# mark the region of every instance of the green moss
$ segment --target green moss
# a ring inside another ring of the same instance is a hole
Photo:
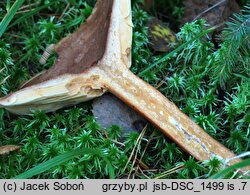
[[[191,158],[176,145],[153,126],[149,126],[140,144],[136,145],[139,134],[136,132],[126,135],[124,142],[125,146],[118,144],[121,135],[119,127],[113,126],[105,133],[91,114],[91,102],[86,102],[75,106],[59,110],[54,113],[37,112],[27,116],[15,116],[0,108],[0,145],[14,144],[20,146],[21,150],[0,157],[0,178],[8,178],[13,177],[54,157],[77,148],[95,148],[102,151],[102,155],[110,161],[115,171],[115,177],[122,177],[131,171],[133,158],[124,172],[123,170],[135,146],[138,151],[137,156],[148,168],[158,170],[145,172],[151,178],[158,176],[165,178],[193,178],[200,177],[207,178],[220,169],[221,162],[216,158],[203,162],[199,162]],[[249,48],[249,28],[245,25],[244,21],[249,18],[249,8],[246,8],[245,16],[238,15],[236,21],[233,21],[223,33],[223,41],[217,50],[209,37],[203,37],[195,40],[153,68],[140,75],[144,80],[155,86],[163,80],[163,85],[158,89],[176,104],[185,113],[201,126],[212,136],[238,154],[250,150],[250,114],[249,69],[248,65],[250,61]],[[20,84],[40,71],[50,67],[53,63],[53,58],[45,65],[40,65],[39,60],[42,53],[48,45],[55,43],[69,33],[74,31],[91,13],[95,1],[51,1],[41,1],[37,7],[42,9],[31,14],[24,12],[15,16],[12,22],[0,41],[0,71],[0,82],[7,78],[0,88],[1,96],[17,89]],[[133,65],[131,69],[135,74],[139,74],[148,67],[163,58],[166,53],[156,53],[150,49],[148,38],[148,30],[146,25],[150,15],[141,9],[137,1],[133,1],[133,19],[134,25],[132,58],[133,56]],[[34,177],[35,178],[108,178],[107,163],[101,156],[93,154],[79,156]],[[180,45],[189,41],[204,31],[207,26],[204,20],[200,20],[184,25],[177,36]],[[181,6],[172,10],[172,17],[180,16]],[[164,172],[180,165],[178,172],[172,171],[165,176]],[[138,172],[134,175],[139,178],[146,178],[142,173]],[[0,3],[0,9],[5,10],[5,3]],[[0,10],[0,20],[4,17]],[[68,2],[69,8],[64,10]],[[35,1],[28,0],[27,4]]]

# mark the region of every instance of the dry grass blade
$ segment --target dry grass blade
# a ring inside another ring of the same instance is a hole
[[[5,67],[1,69],[0,72],[1,74],[5,69]]]
[[[138,137],[134,147],[133,148],[133,149],[129,158],[123,170],[124,173],[125,171],[126,170],[128,165],[132,158],[136,149],[137,147],[138,149],[138,146],[141,141],[142,137],[143,137],[146,130],[148,126],[148,123],[143,129],[139,136]],[[136,156],[135,154],[135,158],[136,160]]]
[[[178,170],[179,170],[183,169],[184,165],[182,164],[178,166],[168,170],[164,172],[160,175],[154,178],[155,179],[159,179],[167,176],[168,175],[169,175],[176,172]]]
[[[4,84],[10,76],[9,74],[8,76],[3,79],[0,83],[0,85]]]
[[[132,166],[129,173],[128,178],[130,178],[132,172],[136,161],[137,159],[138,154],[140,147],[140,146],[142,139],[144,136],[148,126],[148,124],[147,124],[142,131],[139,136],[137,141],[137,145],[136,143],[134,148],[133,150],[136,149],[136,152],[135,151],[134,158],[132,164]],[[131,155],[133,155],[134,152],[132,152]],[[130,157],[132,158],[132,156]]]

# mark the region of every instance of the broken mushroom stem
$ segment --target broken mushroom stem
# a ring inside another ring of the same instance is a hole
[[[181,111],[177,107],[174,103],[169,100],[162,94],[150,85],[135,75],[122,64],[116,65],[117,68],[105,69],[105,65],[103,69],[100,69],[102,75],[101,80],[105,88],[125,102],[127,104],[147,118],[150,122],[156,126],[166,135],[174,141],[184,150],[199,160],[203,161],[217,156],[224,159],[234,157],[234,153],[233,153],[210,136],[200,127]],[[240,161],[238,158],[230,162],[230,165]]]

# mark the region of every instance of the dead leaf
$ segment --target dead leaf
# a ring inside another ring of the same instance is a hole
[[[229,19],[232,15],[232,14],[236,12],[240,12],[240,10],[239,6],[235,0],[202,0],[204,1],[196,0],[184,0],[184,5],[185,9],[184,14],[182,21],[182,25],[186,23],[186,22],[190,22],[194,20],[202,18],[206,20],[208,24],[212,25],[210,26],[215,26],[220,24]],[[221,26],[217,31],[220,31],[225,26]]]
[[[176,39],[175,35],[168,26],[167,26],[162,22],[156,18],[152,18],[148,21],[149,33],[149,40],[152,48],[156,51],[163,52],[167,52],[171,50],[171,45],[175,44],[177,40]]]
[[[13,151],[19,151],[20,149],[20,147],[15,145],[6,145],[4,146],[0,146],[0,155],[6,155]]]

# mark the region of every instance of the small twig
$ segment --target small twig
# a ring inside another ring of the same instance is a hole
[[[193,19],[193,21],[196,20],[204,14],[208,12],[216,7],[221,4],[225,2],[227,0],[221,0],[221,1],[210,7],[199,14]]]

